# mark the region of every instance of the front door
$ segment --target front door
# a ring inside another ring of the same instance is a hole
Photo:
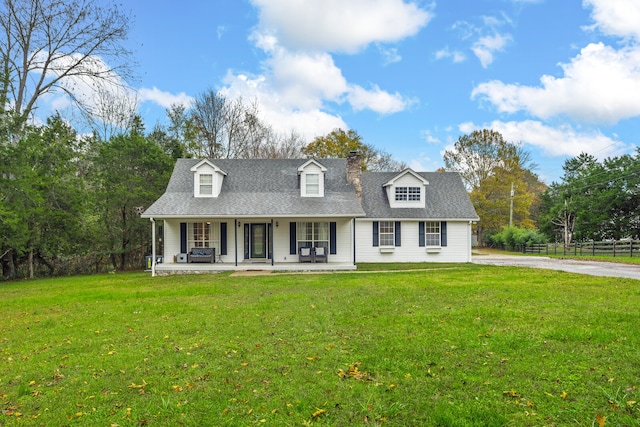
[[[267,259],[267,225],[263,223],[255,223],[250,225],[250,255],[251,259]]]

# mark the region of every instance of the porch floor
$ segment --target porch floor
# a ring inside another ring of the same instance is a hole
[[[356,266],[352,263],[301,263],[297,262],[287,263],[276,263],[273,265],[269,262],[238,262],[238,264],[226,262],[218,262],[214,263],[160,263],[156,264],[155,269],[156,274],[196,274],[213,273],[229,271],[296,271],[300,272],[307,271],[349,271],[356,270]]]

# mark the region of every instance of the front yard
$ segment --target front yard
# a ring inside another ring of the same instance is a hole
[[[640,281],[584,276],[552,271],[471,265],[416,265],[427,270],[322,274],[273,274],[262,276],[233,276],[227,273],[197,276],[152,277],[143,273],[94,276],[0,284],[2,307],[0,327],[0,425],[98,425],[102,426],[183,425],[530,425],[614,426],[640,424],[640,366],[638,362],[640,311]]]

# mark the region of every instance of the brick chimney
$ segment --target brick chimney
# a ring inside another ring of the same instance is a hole
[[[355,151],[351,151],[347,159],[347,181],[355,187],[356,194],[360,202],[362,202],[362,158],[360,154]]]

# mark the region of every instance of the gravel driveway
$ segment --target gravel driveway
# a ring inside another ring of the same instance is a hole
[[[550,269],[596,276],[603,276],[628,278],[640,280],[640,265],[634,265],[603,262],[588,261],[542,257],[493,254],[473,255],[472,262],[478,264],[502,266],[515,266]]]

